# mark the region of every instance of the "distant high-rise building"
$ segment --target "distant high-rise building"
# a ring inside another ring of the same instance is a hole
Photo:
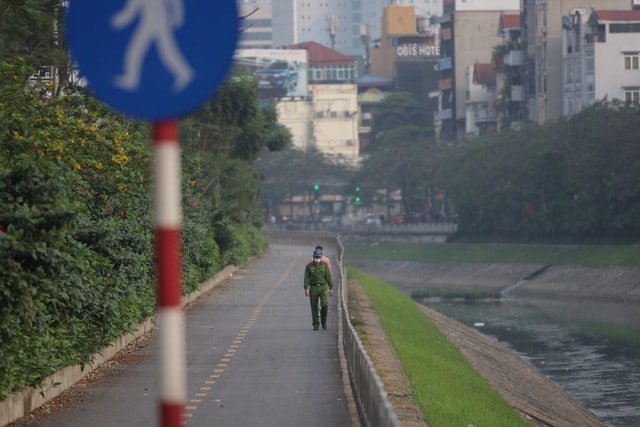
[[[273,22],[273,46],[278,47],[308,41],[314,41],[330,47],[335,50],[354,57],[362,57],[365,53],[367,43],[375,43],[381,37],[381,21],[384,8],[391,5],[414,5],[417,14],[424,17],[425,26],[435,21],[442,12],[442,0],[362,0],[358,1],[336,0],[272,0]]]
[[[239,22],[240,34],[238,40],[238,48],[248,49],[265,48],[273,48],[273,31],[272,8],[271,1],[244,1],[238,2],[238,9],[241,21]]]

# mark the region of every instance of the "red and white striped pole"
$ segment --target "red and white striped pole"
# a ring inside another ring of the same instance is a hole
[[[181,249],[180,244],[181,222],[181,173],[178,137],[178,121],[174,118],[152,124],[153,151],[154,209],[156,232],[156,260],[158,307],[158,318],[160,353],[160,384],[161,426],[166,427],[179,427],[182,422],[183,407],[186,400],[185,335],[185,321],[180,302],[181,296]]]

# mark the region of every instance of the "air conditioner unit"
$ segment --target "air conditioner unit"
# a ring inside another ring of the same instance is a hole
[[[640,6],[640,0],[632,0],[632,6]]]

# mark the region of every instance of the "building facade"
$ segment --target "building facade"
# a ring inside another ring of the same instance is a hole
[[[271,0],[273,12],[273,38],[275,47],[283,46],[308,41],[314,41],[329,47],[342,53],[361,59],[365,54],[369,44],[375,44],[381,34],[381,19],[384,8],[390,5],[410,4],[415,7],[427,23],[435,21],[435,17],[440,16],[442,9],[442,0],[361,0],[357,1],[335,0],[314,1],[306,0]]]
[[[384,9],[381,25],[381,37],[377,46],[371,50],[371,73],[392,80],[395,91],[411,93],[425,108],[426,114],[425,123],[437,127],[434,117],[438,109],[439,92],[438,87],[439,74],[438,69],[438,62],[440,55],[440,46],[437,39],[437,34],[433,27],[422,25],[423,18],[417,14],[414,6],[390,6]]]
[[[581,10],[577,10],[572,14],[565,16],[563,20],[563,115],[569,116],[578,112],[585,106],[604,99],[640,104],[640,9],[632,10],[602,10],[596,9],[583,14]]]
[[[520,0],[444,0],[443,5],[444,9],[440,29],[440,80],[439,87],[442,92],[440,110],[441,136],[448,139],[453,139],[464,136],[466,131],[465,82],[467,70],[471,69],[476,62],[484,63],[491,57],[494,47],[502,43],[502,37],[497,34],[501,12],[519,12]]]
[[[302,149],[315,148],[333,161],[356,166],[360,159],[360,151],[358,133],[358,97],[354,59],[314,42],[306,42],[287,46],[292,50],[306,50],[308,57],[308,84],[307,96],[302,98],[282,98],[277,103],[279,122],[287,127],[292,133],[294,147]]]
[[[465,79],[466,133],[467,136],[476,136],[489,133],[496,133],[498,130],[498,114],[496,108],[496,72],[493,63],[477,63],[467,69]]]
[[[527,54],[524,81],[526,85],[525,116],[531,120],[540,123],[560,118],[563,114],[564,103],[563,94],[563,18],[578,11],[582,15],[587,15],[594,9],[631,10],[632,0],[522,0],[522,15],[524,43]]]
[[[274,47],[273,40],[273,33],[272,10],[270,1],[260,0],[254,0],[252,1],[246,1],[238,2],[238,10],[240,17],[240,21],[239,25],[240,31],[237,44],[239,49],[269,49]]]

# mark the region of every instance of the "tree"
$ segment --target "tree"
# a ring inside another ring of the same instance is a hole
[[[249,75],[233,76],[225,81],[214,98],[194,114],[181,122],[181,144],[188,155],[205,159],[220,157],[231,157],[240,159],[249,163],[253,162],[265,147],[272,151],[278,151],[290,145],[291,136],[289,131],[277,123],[277,112],[273,103],[262,103],[259,98],[257,80]]]
[[[424,126],[426,118],[426,111],[423,105],[418,102],[410,93],[402,92],[398,92],[390,95],[381,102],[378,110],[375,115],[371,132],[372,137],[370,143],[367,147],[367,151],[372,152],[379,148],[381,141],[393,142],[390,139],[385,137],[385,133],[394,129],[404,127],[413,127],[423,129],[425,136],[434,136],[434,132],[432,128]]]
[[[319,185],[319,191],[330,191],[338,194],[352,177],[354,173],[353,169],[331,162],[320,152],[314,148],[304,150],[292,148],[277,152],[270,152],[264,151],[255,163],[255,167],[262,178],[261,188],[264,203],[274,205],[280,204],[284,200],[294,195],[300,195],[310,191],[315,184]]]
[[[425,109],[410,93],[393,93],[382,102],[375,116],[372,128],[372,141],[367,150],[367,155],[357,176],[358,181],[366,183],[372,193],[383,189],[385,193],[399,188],[402,193],[403,209],[406,214],[424,214],[428,208],[429,191],[433,184],[431,173],[433,165],[437,161],[435,137],[433,129],[423,125],[425,118]],[[386,203],[385,199],[377,202]]]
[[[64,8],[65,0],[5,0],[1,2],[0,15],[0,56],[6,61],[22,60],[26,64],[29,77],[44,67],[58,74],[52,77],[52,82],[60,83],[51,87],[51,93],[57,96],[67,89],[75,86],[77,82],[73,80],[74,72],[72,61],[68,54],[65,41]]]
[[[236,237],[248,230],[259,230],[264,218],[260,201],[260,178],[252,168],[252,163],[263,150],[277,151],[289,146],[291,137],[288,130],[277,123],[277,115],[274,103],[262,104],[258,96],[258,87],[255,79],[248,76],[231,76],[221,87],[216,97],[194,114],[181,122],[181,139],[183,148],[184,170],[186,185],[184,191],[192,198],[191,202],[199,206],[199,219],[209,224],[211,240],[217,243],[223,263],[241,261]]]

